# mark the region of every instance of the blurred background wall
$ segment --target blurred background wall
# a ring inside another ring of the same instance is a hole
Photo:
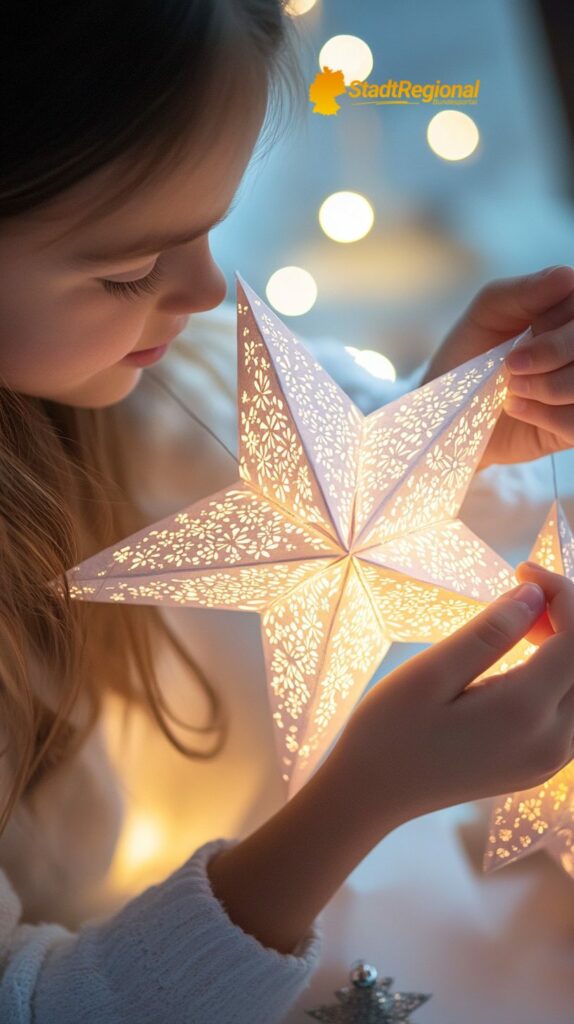
[[[335,116],[315,114],[311,101],[273,150],[252,162],[242,185],[238,207],[212,235],[213,252],[228,279],[228,301],[235,301],[235,268],[271,304],[267,283],[274,272],[292,264],[311,274],[317,289],[316,301],[302,316],[276,310],[295,332],[307,337],[330,336],[345,345],[382,351],[404,375],[433,350],[478,288],[490,278],[533,271],[547,264],[572,262],[574,231],[571,74],[572,5],[555,0],[480,0],[480,4],[453,0],[317,0],[307,12],[293,17],[306,80],[310,85],[319,69],[319,51],[334,35],[351,34],[366,43],[372,54],[371,82],[385,82],[389,77],[424,82],[481,81],[478,103],[469,106],[397,105],[354,105],[345,95]],[[375,222],[365,238],[342,244],[326,236],[318,221],[318,209],[329,195],[344,189],[362,194],[372,206]],[[443,110],[459,110],[471,117],[478,132],[478,145],[467,157],[455,160],[437,154],[426,139],[430,119]],[[307,6],[312,0],[292,0],[293,10]]]

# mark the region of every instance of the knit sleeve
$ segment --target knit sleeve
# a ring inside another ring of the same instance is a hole
[[[0,1020],[9,1024],[153,1024],[271,1024],[279,1023],[309,981],[319,957],[322,933],[316,922],[292,953],[286,954],[265,946],[232,922],[211,888],[207,872],[208,861],[219,851],[235,844],[239,840],[217,839],[203,845],[175,872],[127,903],[118,913],[103,922],[88,921],[75,934],[56,924],[31,925],[20,922],[20,903],[5,874],[0,871],[0,953],[2,968],[0,987]]]

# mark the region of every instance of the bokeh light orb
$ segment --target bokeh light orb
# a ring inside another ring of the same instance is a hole
[[[280,313],[292,316],[302,315],[309,311],[315,303],[318,292],[316,283],[312,275],[305,269],[295,266],[286,266],[275,271],[268,280],[266,287],[266,296],[272,306]]]
[[[153,860],[159,856],[165,841],[165,833],[160,820],[148,815],[140,815],[131,820],[126,828],[123,843],[120,848],[121,861],[126,869],[134,870]]]
[[[285,13],[290,16],[295,17],[305,14],[315,6],[317,0],[289,0],[289,1],[285,8]]]
[[[356,363],[368,372],[375,378],[390,381],[396,381],[396,370],[390,359],[378,351],[367,349],[358,349],[352,346],[345,346],[345,351],[350,354]]]
[[[473,119],[462,111],[452,110],[445,110],[436,114],[430,121],[427,128],[427,141],[434,153],[443,159],[451,161],[459,161],[467,158],[475,151],[480,137],[478,128]]]
[[[370,230],[374,221],[374,211],[369,201],[361,194],[351,191],[339,191],[328,196],[321,205],[318,216],[320,225],[325,234],[334,241],[345,243],[354,242],[364,237]]]
[[[345,84],[349,86],[352,81],[362,81],[367,78],[373,67],[373,57],[371,49],[365,41],[353,35],[337,35],[326,41],[319,53],[319,65],[321,69],[326,66],[334,70],[341,70],[344,76]]]

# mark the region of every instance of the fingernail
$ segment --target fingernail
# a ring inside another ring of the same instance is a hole
[[[511,371],[527,371],[532,365],[532,357],[528,350],[519,346],[506,356],[506,363]]]
[[[520,396],[527,396],[530,394],[532,387],[532,382],[530,377],[512,376],[509,382],[509,388],[512,394],[516,394]]]
[[[519,414],[526,411],[528,403],[525,399],[519,398],[511,395],[504,400],[504,409],[513,414]]]
[[[543,269],[535,273],[533,276],[537,277],[541,277],[549,274],[560,268],[563,265],[551,265],[553,266],[543,268]]]
[[[530,583],[525,583],[512,592],[512,600],[517,601],[526,605],[531,612],[541,612],[545,605],[546,601],[544,592],[541,587],[536,584]]]

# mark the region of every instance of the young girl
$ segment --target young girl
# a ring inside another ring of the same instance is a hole
[[[170,344],[192,313],[216,307],[225,296],[225,280],[210,256],[208,232],[228,211],[269,108],[274,129],[281,80],[304,97],[280,0],[88,0],[37,5],[23,0],[2,14],[3,155],[0,170],[0,507],[2,575],[0,653],[2,836],[0,843],[0,1021],[42,1024],[139,1022],[269,1024],[281,1020],[317,965],[321,937],[315,918],[352,869],[383,837],[408,819],[454,803],[532,786],[555,774],[574,754],[574,586],[528,563],[519,568],[521,584],[459,631],[386,676],[361,702],[330,756],[296,797],[244,840],[216,838],[197,849],[177,870],[102,922],[65,929],[68,878],[96,880],[106,869],[116,837],[116,817],[92,779],[108,770],[96,743],[89,773],[82,758],[93,740],[107,690],[151,712],[159,728],[189,757],[206,755],[177,738],[153,664],[159,642],[171,643],[201,680],[201,675],[154,608],[88,604],[55,597],[50,581],[77,562],[147,524],[128,487],[130,447],[138,443],[122,413],[142,377],[143,351]],[[431,377],[533,324],[535,339],[511,356],[512,393],[483,463],[526,460],[574,443],[574,272],[564,267],[494,283],[481,291],[444,343],[428,371]],[[48,922],[40,912],[49,876],[28,871],[32,845],[48,831],[53,844],[52,879],[61,897]],[[541,644],[527,664],[475,688],[470,683],[527,634]],[[215,692],[202,680],[212,713],[208,726],[196,727],[220,745],[224,721]],[[535,627],[546,606],[554,634]]]

